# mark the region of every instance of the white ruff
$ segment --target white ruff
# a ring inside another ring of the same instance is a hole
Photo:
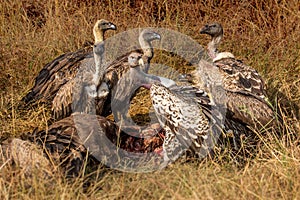
[[[225,58],[235,58],[233,54],[229,52],[220,52],[222,53],[218,53],[217,55],[213,60],[213,62],[215,62]]]

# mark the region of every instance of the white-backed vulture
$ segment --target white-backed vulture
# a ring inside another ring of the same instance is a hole
[[[139,81],[134,75],[135,74],[130,75],[129,70],[131,68],[128,64],[128,56],[134,52],[142,54],[142,59],[139,64],[140,66],[141,72],[147,73],[150,65],[150,62],[153,57],[153,48],[151,42],[155,40],[160,40],[160,36],[159,34],[148,29],[144,29],[139,36],[139,41],[141,49],[136,50],[129,52],[124,55],[119,57],[111,63],[110,63],[104,78],[104,82],[108,85],[109,89],[109,94],[105,102],[102,110],[97,109],[97,114],[104,116],[106,116],[112,113],[111,104],[113,99],[123,103],[127,101],[127,99],[133,97],[134,91],[141,86],[136,84],[144,80],[140,79]],[[102,105],[103,98],[96,98],[96,105]],[[129,87],[125,81],[131,78],[133,80],[130,82],[135,83]],[[123,81],[119,82],[125,74],[127,78],[123,77]],[[123,95],[115,96],[116,92],[117,94],[121,94]],[[162,82],[166,82],[166,80],[162,80]]]
[[[94,60],[93,55],[93,50],[92,45],[83,49],[74,52],[70,52],[62,55],[56,58],[44,66],[35,79],[35,84],[30,91],[22,100],[23,102],[28,103],[44,102],[50,105],[57,92],[62,86],[75,77],[78,71],[81,67],[86,65],[83,63],[88,63]],[[96,22],[93,29],[94,34],[97,43],[105,40],[105,32],[108,30],[116,30],[116,25],[106,20],[102,19]]]
[[[214,145],[217,141],[222,129],[222,123],[223,117],[221,113],[219,113],[217,109],[212,113],[210,102],[208,97],[203,94],[201,94],[197,100],[197,92],[202,92],[195,90],[194,94],[190,92],[190,96],[186,96],[181,88],[171,90],[159,83],[153,83],[150,89],[150,94],[155,112],[156,115],[160,124],[165,131],[165,136],[163,146],[163,153],[166,164],[170,161],[174,161],[184,153],[188,151],[200,159],[211,153]],[[189,88],[193,90],[197,88]]]
[[[222,85],[225,91],[226,91],[227,101],[228,116],[240,121],[245,124],[252,126],[258,127],[270,125],[274,122],[275,115],[267,99],[265,87],[263,79],[256,70],[237,59],[229,52],[218,52],[217,48],[223,37],[223,27],[218,23],[206,24],[201,30],[200,33],[210,35],[212,38],[208,45],[208,53],[214,62],[209,66],[213,67],[217,67],[223,84]],[[193,74],[195,80],[200,77],[201,70],[197,69]],[[199,68],[202,67],[200,61]]]
[[[207,93],[197,87],[189,86],[174,86],[168,88],[159,83],[153,83],[150,89],[150,94],[155,113],[161,126],[165,132],[165,136],[163,144],[164,165],[171,161],[174,161],[183,154],[201,159],[209,155],[222,151],[231,152],[234,156],[238,156],[240,152],[253,152],[253,145],[257,139],[251,130],[236,120],[226,118],[226,108],[222,105],[218,105],[213,102]],[[247,145],[243,144],[248,141]],[[244,137],[247,139],[242,139]]]
[[[104,65],[102,60],[104,52],[104,42],[97,42],[97,37],[95,33],[95,43],[93,48],[94,56],[94,61],[92,61],[85,66],[80,69],[75,77],[60,88],[53,99],[52,106],[53,117],[57,120],[69,116],[73,112],[79,112],[84,113],[95,114],[95,103],[94,101],[96,97],[106,98],[108,92],[108,86],[103,82],[103,78],[106,72],[106,69]]]
[[[78,176],[80,171],[82,168],[85,161],[88,166],[92,167],[94,164],[97,168],[100,163],[92,156],[88,156],[89,154],[85,146],[78,133],[78,131],[86,131],[86,133],[96,135],[97,138],[106,137],[110,139],[114,142],[116,142],[118,129],[116,125],[111,121],[101,116],[96,116],[87,114],[75,113],[70,116],[56,122],[50,125],[47,130],[36,130],[31,134],[26,134],[25,139],[40,147],[42,147],[48,159],[52,161],[55,167],[70,176]],[[93,145],[97,145],[101,148],[100,144],[93,143]],[[79,119],[81,120],[74,120]]]
[[[112,88],[111,99],[111,108],[114,115],[114,119],[118,122],[129,122],[126,116],[130,106],[130,101],[134,95],[137,89],[142,86],[149,90],[151,84],[158,81],[159,82],[161,81],[159,77],[153,75],[147,74],[143,71],[145,55],[137,52],[132,52],[128,57],[128,64],[123,64],[123,66],[129,65],[127,66],[131,67],[120,78],[114,88]]]
[[[208,24],[203,27],[200,32],[202,34],[206,34],[211,36],[211,40],[208,45],[208,53],[211,57],[213,59],[213,63],[220,69],[220,72],[224,78],[223,80],[225,89],[229,91],[236,92],[241,92],[250,93],[254,95],[263,99],[266,97],[265,85],[263,79],[255,69],[245,64],[240,60],[236,59],[232,53],[228,52],[218,52],[217,46],[218,47],[223,37],[223,29],[220,23],[213,23],[212,24]]]

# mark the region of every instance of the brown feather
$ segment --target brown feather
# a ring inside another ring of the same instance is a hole
[[[88,160],[87,166],[93,168],[100,166],[100,162],[105,163],[106,158],[109,158],[113,165],[118,165],[119,160],[114,158],[118,158],[118,149],[128,152],[128,158],[125,158],[128,162],[131,158],[130,152],[141,153],[153,152],[161,147],[162,141],[158,135],[152,136],[158,132],[155,128],[147,127],[147,131],[143,131],[140,127],[132,127],[126,130],[137,136],[140,134],[149,134],[149,137],[135,137],[124,132],[113,122],[101,116],[76,113],[73,113],[72,115],[50,125],[47,130],[35,131],[31,134],[27,134],[22,137],[31,142],[44,150],[44,154],[58,167],[62,168],[62,170],[73,176],[77,176],[82,168],[86,160]]]
[[[20,168],[25,175],[26,176],[32,176],[32,174],[39,174],[41,171],[41,174],[44,178],[52,176],[53,171],[53,167],[50,162],[44,154],[42,149],[37,146],[34,144],[28,141],[23,140],[16,138],[14,138],[3,142],[5,143],[0,145],[3,155],[5,159],[5,160],[9,160],[15,164],[13,165],[15,165]]]

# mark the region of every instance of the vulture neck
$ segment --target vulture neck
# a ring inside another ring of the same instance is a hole
[[[153,49],[152,45],[149,41],[144,39],[143,36],[140,36],[139,38],[139,42],[141,47],[143,51],[143,55],[150,59],[153,57]]]
[[[96,54],[94,50],[94,54],[95,68],[95,73],[93,75],[93,83],[96,85],[98,85],[100,80],[104,75],[104,71],[102,65],[101,67],[102,63],[102,55]],[[97,43],[95,43],[95,46],[99,44]]]
[[[209,56],[213,59],[217,56],[218,52],[218,49],[217,49],[223,37],[223,34],[220,35],[212,37],[212,39],[208,44],[208,52]]]
[[[95,44],[99,43],[103,41],[104,41],[104,32],[106,31],[99,29],[95,29],[94,27],[94,32],[93,30],[95,39]]]
[[[140,66],[141,70],[147,73],[148,73],[149,67],[149,61],[152,59],[153,55],[153,48],[151,43],[147,40],[145,40],[141,35],[139,38],[139,42],[143,52],[143,64]]]

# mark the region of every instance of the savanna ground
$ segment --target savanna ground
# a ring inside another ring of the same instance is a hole
[[[219,50],[230,51],[236,56],[259,71],[266,81],[270,101],[282,116],[283,125],[278,132],[266,132],[257,147],[258,153],[241,165],[237,164],[234,158],[229,156],[225,152],[215,159],[209,159],[202,162],[175,163],[163,170],[151,173],[125,173],[101,169],[94,174],[89,186],[84,186],[86,178],[80,177],[74,180],[69,180],[59,175],[48,180],[37,177],[27,181],[18,171],[12,171],[0,165],[0,199],[171,199],[300,199],[300,152],[299,137],[300,75],[300,5],[298,0],[282,1],[214,1],[200,2],[191,0],[177,1],[173,0],[167,1],[154,0],[146,1],[105,1],[47,0],[35,1],[31,0],[9,1],[1,0],[0,9],[1,30],[0,35],[0,93],[1,97],[0,108],[0,137],[15,136],[31,131],[37,127],[41,129],[46,128],[50,113],[42,107],[25,110],[17,110],[20,99],[27,93],[34,83],[34,78],[43,66],[61,54],[82,48],[88,41],[93,41],[92,28],[97,19],[103,18],[114,22],[118,27],[117,33],[110,31],[107,36],[110,37],[119,32],[138,27],[162,27],[178,31],[205,45],[209,38],[199,34],[199,30],[205,23],[215,21],[221,22],[225,30],[225,37]],[[153,61],[184,71],[180,66],[182,61],[175,56],[156,54]],[[143,106],[131,112],[145,112]]]

